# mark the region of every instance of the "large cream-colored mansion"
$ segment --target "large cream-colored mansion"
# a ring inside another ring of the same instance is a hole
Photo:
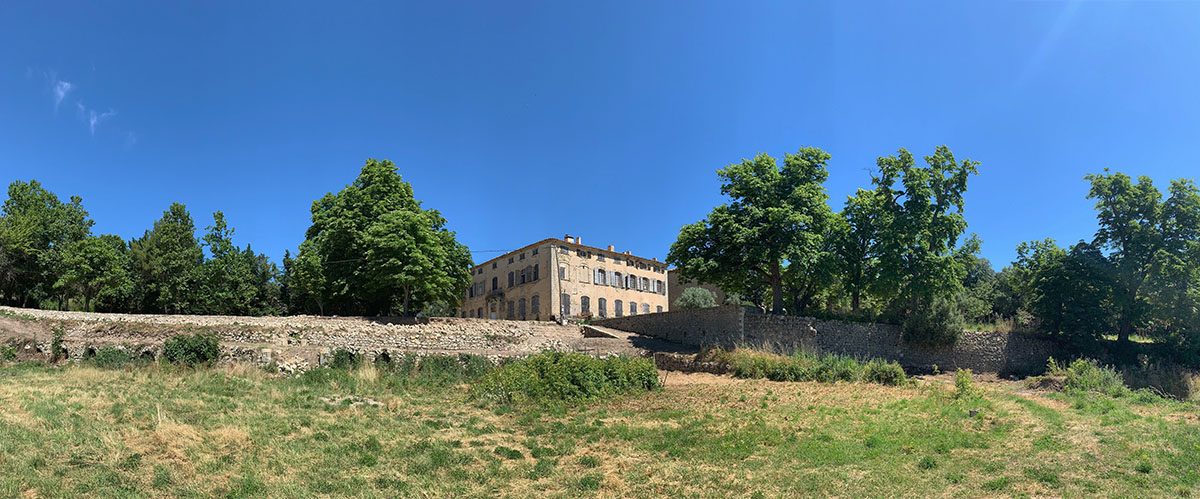
[[[553,320],[565,318],[600,318],[668,311],[667,272],[666,263],[617,252],[611,245],[603,249],[583,245],[579,238],[568,235],[560,239],[546,239],[484,262],[472,268],[472,285],[465,294],[460,310],[460,317],[521,320]]]

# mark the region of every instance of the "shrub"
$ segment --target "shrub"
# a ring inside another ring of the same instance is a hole
[[[123,349],[113,346],[106,346],[97,351],[90,361],[94,366],[105,368],[119,368],[129,364],[132,360],[130,353]]]
[[[16,356],[16,350],[13,346],[9,345],[5,345],[0,348],[0,361],[11,361],[15,360]]]
[[[658,373],[652,360],[641,358],[612,357],[599,359],[578,353],[545,352],[527,358],[506,364],[486,374],[475,383],[473,390],[475,396],[494,402],[503,403],[533,401],[561,401],[576,402],[592,400],[603,396],[657,388],[659,384]]]
[[[907,343],[936,346],[946,346],[955,344],[965,326],[965,322],[954,301],[940,298],[936,298],[931,304],[922,307],[910,314],[903,324],[902,339]]]
[[[677,299],[673,305],[674,308],[683,309],[695,309],[712,307],[716,306],[716,300],[714,294],[710,291],[704,288],[698,287],[692,287],[684,290],[683,294]]]
[[[164,345],[164,356],[168,362],[181,365],[195,365],[208,363],[218,358],[219,354],[219,339],[216,334],[208,333],[201,333],[193,335],[177,335],[167,340]]]
[[[53,334],[51,346],[51,360],[55,362],[67,356],[66,349],[61,345],[65,335],[64,329],[60,326],[53,327]]]
[[[977,393],[973,380],[973,372],[969,369],[960,369],[956,372],[955,379],[955,398],[965,398],[974,397]]]
[[[333,351],[333,352],[326,366],[332,369],[350,369],[358,366],[358,358],[356,354],[347,350],[339,348]]]
[[[899,364],[878,359],[863,363],[851,357],[833,354],[817,355],[801,352],[786,356],[751,350],[737,350],[733,351],[713,350],[702,354],[703,359],[729,364],[734,376],[744,378],[765,378],[772,381],[817,381],[830,383],[839,381],[854,382],[860,381],[892,385],[899,385],[907,382],[907,377]]]
[[[866,364],[862,376],[862,381],[865,382],[893,386],[903,385],[907,380],[906,374],[899,364],[892,362],[887,362],[877,359],[873,359]]]
[[[1118,397],[1128,394],[1130,390],[1125,385],[1121,374],[1109,366],[1101,366],[1097,361],[1089,359],[1077,359],[1064,369],[1053,364],[1048,367],[1058,371],[1050,373],[1066,376],[1063,385],[1064,391],[1096,392]]]

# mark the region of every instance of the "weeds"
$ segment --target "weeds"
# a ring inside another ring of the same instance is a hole
[[[170,363],[188,366],[207,364],[217,359],[219,354],[219,337],[214,333],[199,333],[191,335],[177,335],[167,340],[164,344],[164,357]]]
[[[498,403],[554,401],[579,402],[593,400],[603,396],[655,389],[659,386],[658,373],[652,360],[615,357],[600,359],[577,353],[546,352],[506,364],[486,374],[475,383],[473,390],[475,397]]]
[[[780,355],[745,349],[726,351],[718,349],[701,354],[705,360],[727,363],[731,366],[734,376],[744,378],[763,378],[773,381],[817,381],[829,383],[840,381],[876,383],[895,386],[905,384],[908,380],[903,370],[897,363],[875,359],[864,363],[850,357],[830,354],[820,355],[798,352],[791,355]]]

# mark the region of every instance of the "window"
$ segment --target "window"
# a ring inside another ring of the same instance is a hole
[[[600,298],[597,300],[598,312],[599,317],[603,318],[607,317],[607,304],[605,298]]]
[[[496,269],[497,267],[497,263],[499,262],[493,262],[492,267],[492,269]]]
[[[510,288],[514,286],[514,272],[509,272],[508,275],[508,287]]]
[[[621,317],[624,315],[623,304],[622,300],[615,300],[614,305],[615,317]]]
[[[560,296],[560,316],[564,318],[571,316],[571,299],[570,295],[566,293],[562,293]]]
[[[466,318],[467,314],[465,311],[461,311],[460,314],[461,314],[461,318]]]
[[[619,288],[624,287],[624,281],[621,272],[614,272],[614,280],[613,285]]]
[[[640,290],[645,291],[649,291],[650,281],[648,278],[643,277],[642,279],[641,277],[641,285]]]
[[[536,294],[530,298],[531,315],[532,314],[536,316],[540,313],[539,298]]]
[[[650,305],[648,304],[643,304],[642,307],[642,313],[645,314],[649,314],[650,312]]]
[[[593,278],[594,284],[600,285],[604,285],[604,270],[600,269],[595,269],[594,271]]]
[[[597,257],[598,261],[603,262],[605,261],[605,256],[602,254],[597,254]]]
[[[625,286],[624,284],[625,289],[630,289],[634,287],[634,283],[636,282],[636,277],[631,275],[627,275],[625,281]]]
[[[506,319],[514,319],[514,303],[511,299],[507,302],[507,306]]]
[[[623,261],[621,257],[614,257],[614,262],[615,264],[619,264],[623,263]]]
[[[530,272],[529,268],[520,270],[519,280],[519,284],[525,284],[529,280],[528,276]]]
[[[539,248],[534,248],[531,253],[531,255],[538,255]]]
[[[470,298],[474,297],[475,291],[475,285],[474,282],[470,288],[469,287],[468,294],[468,298]]]
[[[525,253],[520,253],[519,256],[519,260],[524,260],[526,256]]]
[[[498,277],[493,277],[492,282],[492,289],[494,290],[498,289]]]
[[[581,308],[581,315],[585,315],[590,313],[590,298],[587,296],[582,296],[580,300]]]
[[[483,311],[482,307],[478,307],[476,313],[474,316],[477,318],[483,318]]]
[[[630,315],[637,315],[638,310],[637,307],[637,303],[633,302],[629,302],[629,311]]]
[[[539,278],[539,267],[536,263],[533,267],[532,280],[536,282]]]
[[[663,307],[661,306],[657,306],[656,308],[656,312],[658,313],[662,313],[663,311]]]
[[[562,280],[569,280],[567,276],[567,268],[565,267],[560,266],[559,269],[559,279]]]
[[[508,262],[510,264],[514,263],[514,259],[513,257],[509,257]]]
[[[587,258],[588,256],[586,252],[582,250],[577,250],[577,256],[581,258]]]
[[[656,280],[655,282],[654,291],[659,294],[665,294],[665,288],[664,284],[662,280]]]
[[[525,319],[526,315],[526,298],[521,298],[518,302],[518,317],[523,320]]]

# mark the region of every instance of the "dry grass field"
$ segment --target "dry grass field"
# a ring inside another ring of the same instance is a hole
[[[784,496],[1194,496],[1200,493],[1200,411],[1194,403],[1173,401],[1142,393],[1116,397],[1098,393],[1030,391],[1022,382],[976,380],[956,386],[952,375],[922,378],[897,387],[863,383],[777,382],[701,374],[663,373],[661,389],[585,402],[500,405],[473,396],[470,376],[448,372],[401,376],[368,366],[347,370],[319,369],[294,377],[274,377],[256,368],[181,368],[156,364],[109,369],[83,365],[10,364],[0,368],[0,496],[47,497],[70,496],[444,496],[761,497]]]

